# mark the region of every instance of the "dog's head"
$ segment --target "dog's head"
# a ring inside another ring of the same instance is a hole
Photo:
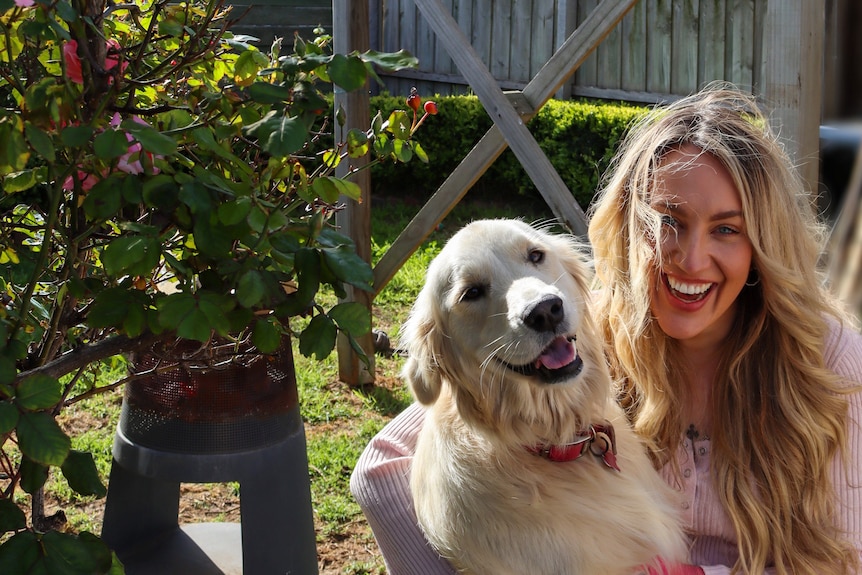
[[[403,372],[419,403],[434,404],[446,384],[462,417],[475,423],[502,429],[515,425],[525,427],[542,436],[570,433],[566,421],[578,425],[578,415],[587,416],[592,407],[603,405],[609,393],[609,382],[595,326],[586,311],[591,273],[582,251],[571,236],[552,234],[517,220],[482,220],[471,223],[454,235],[428,268],[426,282],[402,331],[402,343],[409,354]]]

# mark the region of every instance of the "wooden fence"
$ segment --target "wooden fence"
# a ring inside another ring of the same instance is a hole
[[[782,10],[781,1],[771,0],[640,0],[577,72],[560,96],[587,96],[639,102],[653,102],[690,93],[711,80],[725,80],[756,93],[760,91],[764,78],[764,39],[767,6],[770,1],[774,10]],[[598,4],[600,0],[442,0],[503,89],[521,89],[536,73],[543,63]],[[419,58],[419,68],[384,77],[386,91],[406,94],[414,84],[423,94],[462,94],[470,88],[421,17],[412,0],[369,0],[371,7],[371,48],[386,50],[407,49]],[[850,35],[859,33],[846,19],[860,19],[862,11],[852,3],[859,0],[824,0],[826,7],[826,36],[823,102],[826,117],[854,110],[847,94],[858,74],[858,64],[851,64],[844,56],[848,45],[862,45]]]
[[[763,44],[767,0],[640,0],[611,34],[586,61],[559,96],[588,96],[640,102],[653,102],[696,90],[709,80],[726,80],[755,91],[763,80]],[[574,29],[580,25],[600,0],[442,0],[503,89],[522,89]],[[388,51],[408,50],[420,59],[420,68],[383,77],[386,84],[372,89],[406,94],[414,84],[422,94],[453,94],[469,92],[468,85],[411,0],[368,0],[371,48]],[[862,113],[862,97],[858,96],[862,74],[858,74],[858,56],[862,55],[862,44],[858,32],[862,23],[862,4],[855,0],[824,0],[826,9],[826,35],[824,53],[823,105],[825,118]],[[235,31],[259,37],[264,48],[277,36],[290,43],[295,31],[310,40],[316,26],[332,31],[332,0],[239,0],[233,4],[237,13],[249,10]]]
[[[305,40],[314,38],[313,30],[319,26],[331,33],[332,27],[332,0],[237,0],[231,3],[233,17],[243,16],[239,23],[231,28],[231,32],[252,35],[261,41],[256,44],[266,52],[275,38],[282,38],[286,46],[292,47],[294,32],[299,33]]]

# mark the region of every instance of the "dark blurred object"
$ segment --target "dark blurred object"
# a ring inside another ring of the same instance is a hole
[[[845,122],[820,126],[820,179],[822,187],[819,206],[824,215],[832,221],[837,217],[847,193],[854,164],[858,150],[862,147],[862,120],[855,122]]]
[[[823,182],[827,174],[833,181],[830,193],[832,201],[831,218],[833,223],[827,257],[829,262],[829,280],[836,294],[847,303],[850,309],[862,320],[862,123],[826,131],[828,147],[821,139],[822,158],[821,171]],[[825,133],[821,127],[821,138]]]

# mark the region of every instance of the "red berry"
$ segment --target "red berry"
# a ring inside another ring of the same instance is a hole
[[[435,115],[439,112],[436,103],[433,101],[427,101],[424,105],[424,110],[427,114],[431,115]]]
[[[414,87],[406,100],[407,105],[415,112],[413,113],[418,112],[421,105],[421,98],[418,93],[415,87]]]

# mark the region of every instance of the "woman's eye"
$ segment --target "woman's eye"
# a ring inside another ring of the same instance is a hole
[[[720,234],[725,235],[734,235],[740,233],[737,229],[731,226],[727,225],[720,225],[717,230]]]
[[[535,264],[539,264],[544,260],[545,254],[543,251],[536,249],[529,252],[528,258],[531,263]]]
[[[661,214],[661,221],[662,225],[668,226],[673,228],[677,228],[677,220],[672,216],[668,214]]]

